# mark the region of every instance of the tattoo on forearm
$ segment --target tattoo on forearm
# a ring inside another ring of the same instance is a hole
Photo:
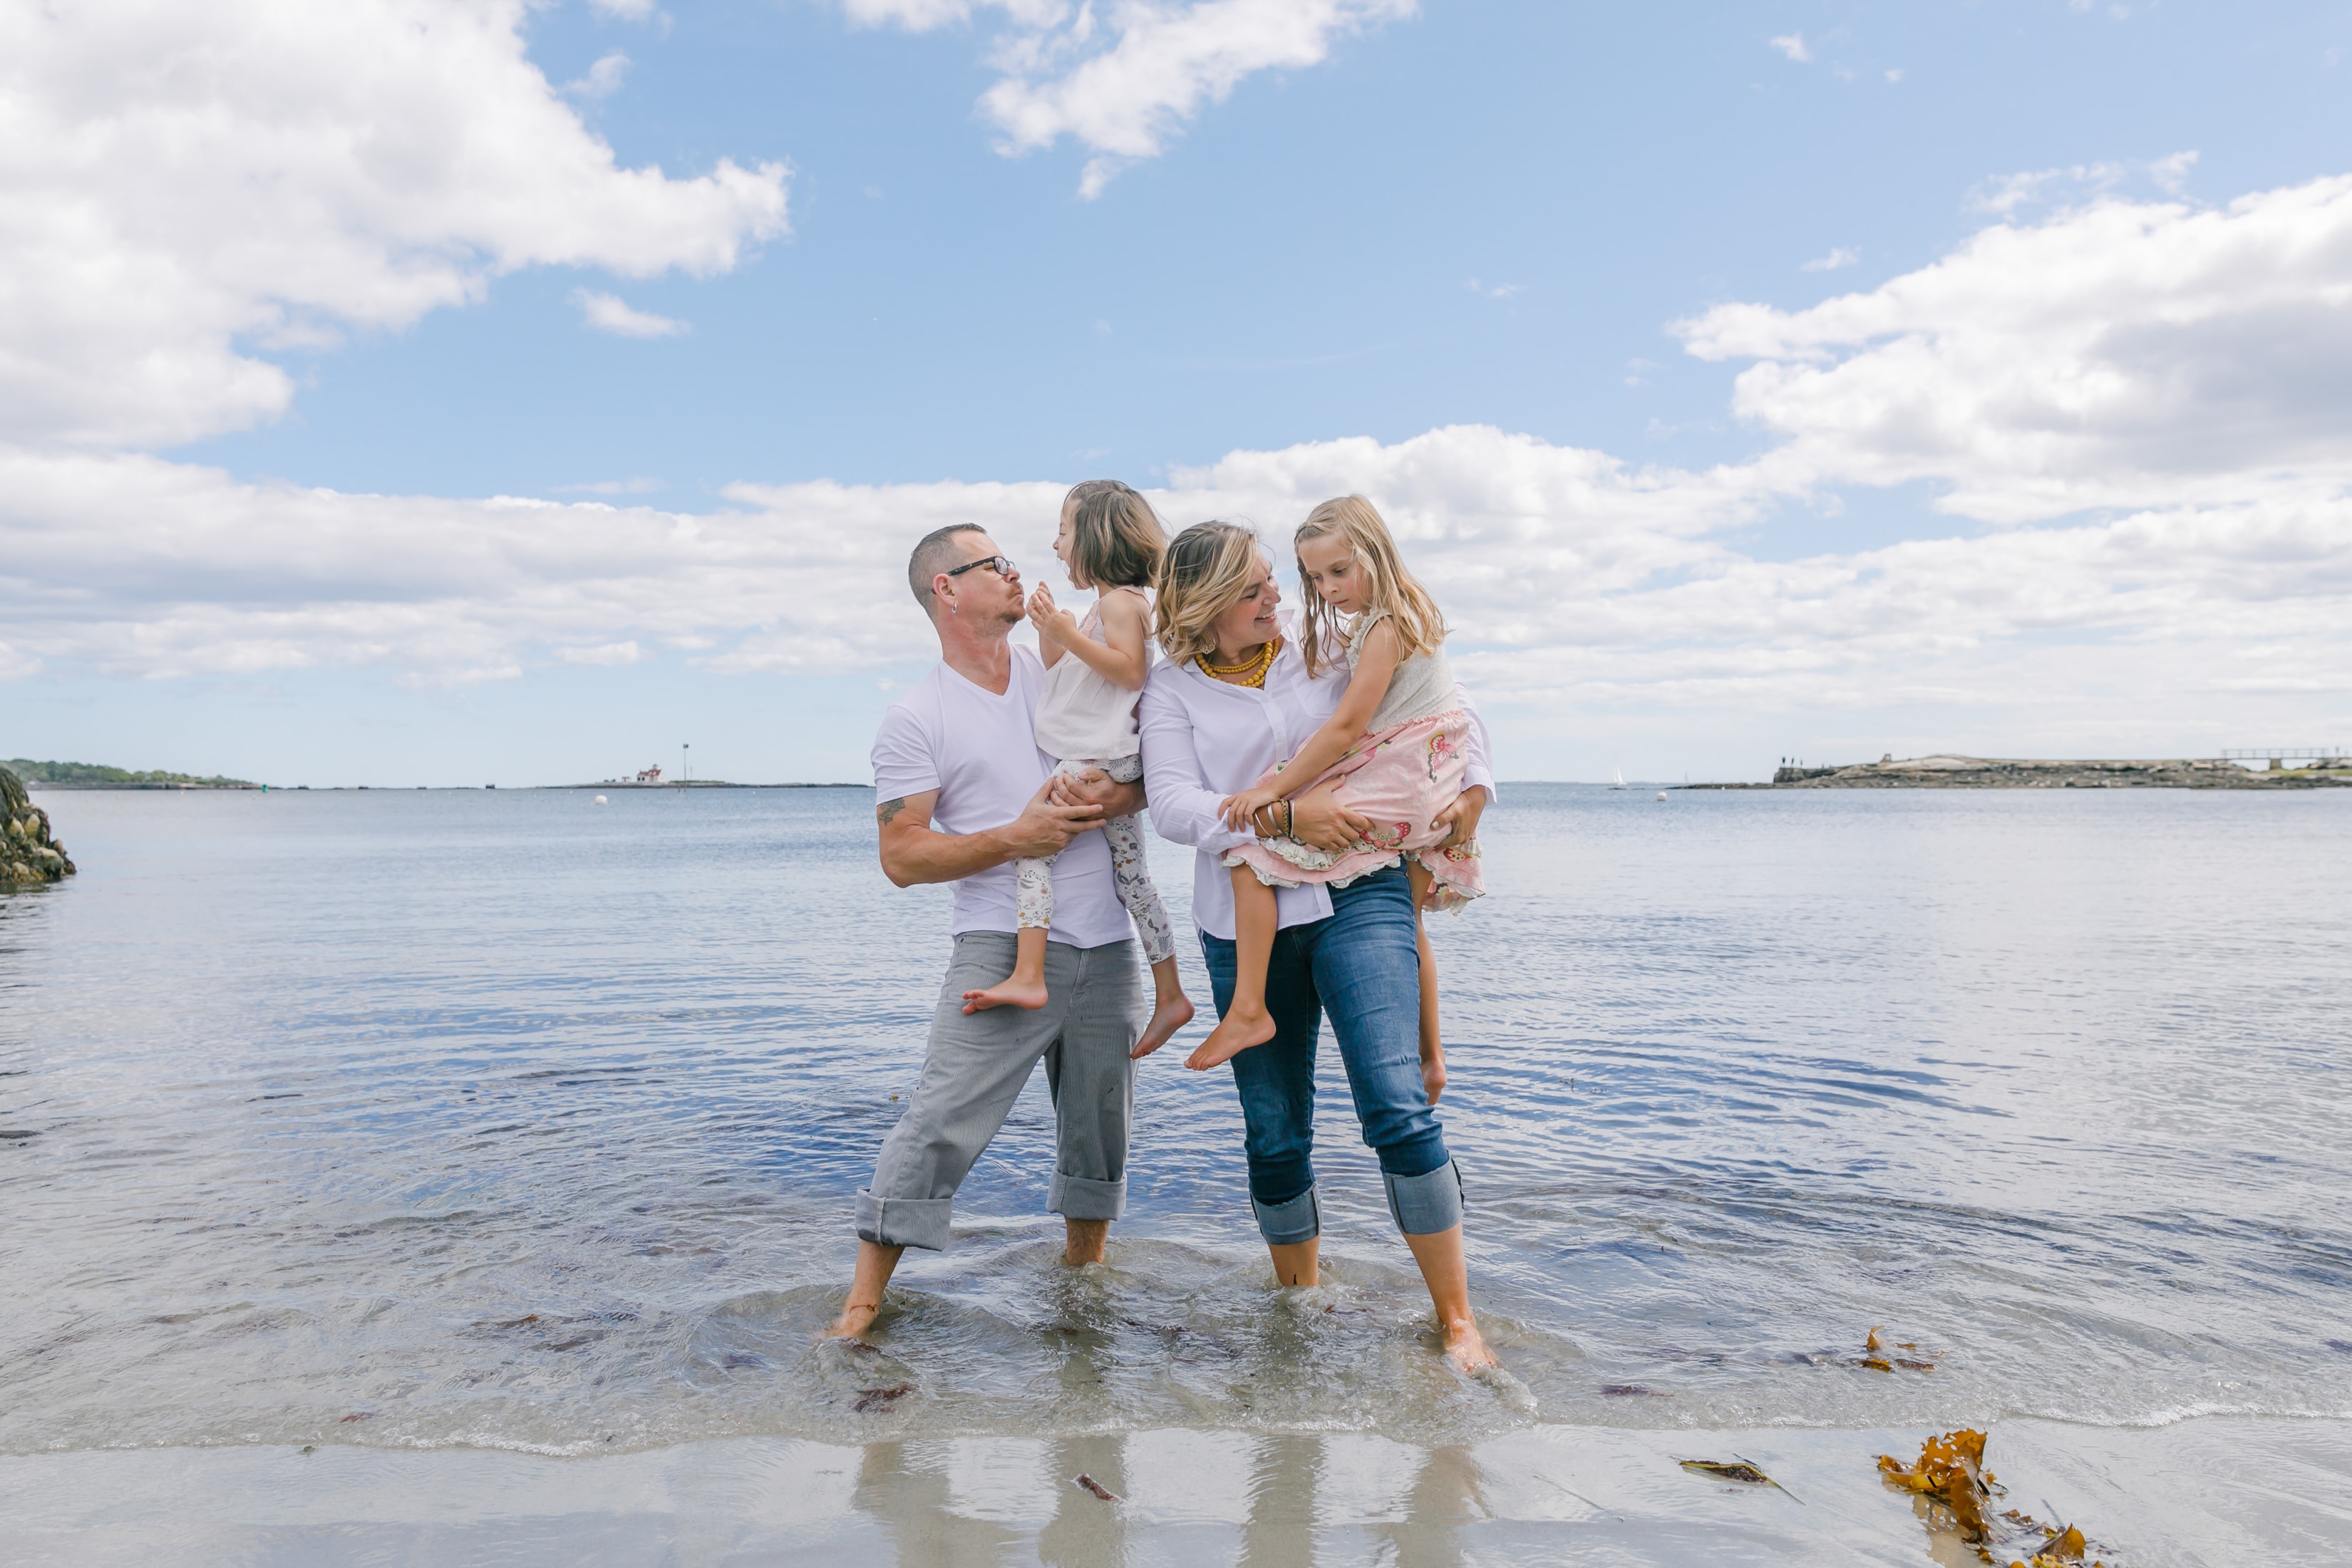
[[[906,804],[904,796],[878,804],[877,808],[877,821],[880,826],[887,826],[904,808]]]

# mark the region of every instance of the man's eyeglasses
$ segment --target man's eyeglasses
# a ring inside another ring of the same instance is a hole
[[[982,567],[988,567],[999,575],[1008,580],[1016,574],[1015,565],[1008,557],[998,554],[977,559],[950,570],[943,574],[951,578]]]

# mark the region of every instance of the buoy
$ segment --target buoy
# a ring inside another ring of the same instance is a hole
[[[593,804],[600,806],[607,805],[607,798],[604,795],[600,795],[594,797]]]
[[[1655,795],[1656,802],[1663,803],[1667,801],[1667,795],[1662,791]]]

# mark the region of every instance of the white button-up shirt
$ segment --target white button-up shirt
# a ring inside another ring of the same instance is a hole
[[[1251,787],[1271,766],[1294,755],[1335,712],[1349,680],[1345,666],[1328,666],[1316,679],[1307,678],[1292,614],[1282,613],[1283,645],[1261,689],[1233,685],[1205,676],[1193,662],[1160,661],[1148,679],[1139,705],[1141,751],[1151,821],[1161,837],[1197,849],[1192,907],[1196,925],[1210,934],[1232,941],[1234,933],[1234,900],[1223,854],[1252,840],[1224,826],[1219,809],[1223,799]],[[1279,927],[1306,924],[1333,913],[1328,887],[1310,884],[1276,890]],[[1494,793],[1486,731],[1467,695],[1456,687],[1470,724],[1465,787],[1482,786]]]

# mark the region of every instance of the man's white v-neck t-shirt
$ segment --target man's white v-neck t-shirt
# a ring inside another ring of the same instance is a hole
[[[877,803],[938,790],[930,826],[943,834],[964,835],[1003,826],[1020,816],[1055,764],[1034,742],[1034,711],[1045,672],[1034,650],[1014,644],[1007,690],[992,694],[940,662],[886,713],[871,755]],[[1053,864],[1055,909],[1048,939],[1084,949],[1128,939],[1133,934],[1130,920],[1118,898],[1106,836],[1092,830],[1072,840]],[[955,881],[950,931],[1011,931],[1017,930],[1015,868],[1008,862]]]

